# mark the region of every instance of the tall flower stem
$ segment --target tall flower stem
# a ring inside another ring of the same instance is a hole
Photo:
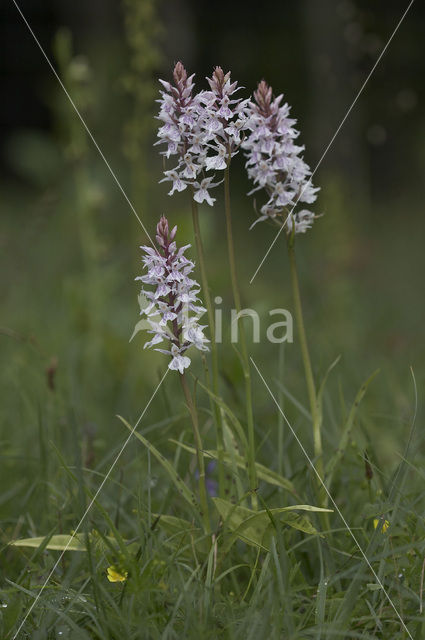
[[[201,276],[201,281],[207,312],[211,338],[212,383],[212,389],[215,396],[219,397],[218,380],[218,361],[217,346],[215,340],[215,322],[207,275],[199,219],[197,203],[193,198],[193,186],[191,192],[192,218],[199,265]],[[222,425],[219,408],[213,399],[211,404],[216,432],[218,461],[219,491],[220,497],[224,498],[225,488],[224,444]]]
[[[310,407],[313,429],[314,454],[316,462],[316,468],[320,476],[324,481],[323,453],[322,446],[320,416],[318,411],[316,389],[312,369],[307,340],[304,323],[299,283],[295,254],[294,241],[294,234],[288,234],[287,239],[289,260],[296,321],[300,343]],[[322,485],[319,482],[318,486],[320,499],[324,504],[325,498]]]
[[[202,521],[203,521],[204,532],[207,534],[211,531],[209,515],[206,485],[205,468],[201,437],[199,427],[197,411],[193,400],[190,391],[185,374],[184,373],[179,375],[186,402],[191,418],[194,436],[198,467],[199,477],[199,495]]]
[[[243,322],[240,322],[240,337],[241,351],[245,384],[246,407],[248,434],[248,472],[250,488],[252,492],[252,496],[251,500],[253,508],[256,509],[258,505],[256,493],[257,485],[257,481],[255,463],[255,446],[254,425],[252,401],[252,391],[249,359]],[[230,192],[230,171],[228,165],[224,173],[225,203],[225,208],[227,235],[228,251],[232,288],[235,308],[239,318],[241,308],[241,304],[237,278],[232,226]]]

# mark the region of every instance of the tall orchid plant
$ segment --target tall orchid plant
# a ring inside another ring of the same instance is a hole
[[[247,174],[253,185],[252,193],[263,190],[267,197],[252,228],[259,222],[269,220],[285,228],[287,239],[296,316],[313,422],[314,443],[319,473],[323,477],[322,449],[316,392],[304,326],[294,249],[295,236],[311,228],[315,214],[301,205],[311,205],[316,199],[318,189],[312,186],[310,169],[302,157],[303,147],[296,144],[299,133],[295,128],[296,121],[290,117],[290,108],[281,95],[274,98],[272,88],[261,80],[252,100],[239,97],[240,86],[218,66],[208,80],[208,89],[195,93],[194,76],[188,74],[180,61],[174,67],[172,82],[161,80],[158,143],[163,146],[162,155],[175,166],[164,170],[163,182],[171,183],[169,195],[187,190],[190,195],[194,232],[209,327],[212,336],[211,343],[204,334],[205,325],[198,323],[204,310],[198,298],[200,286],[188,276],[193,272],[194,263],[183,256],[188,246],[177,249],[175,241],[176,227],[169,231],[168,222],[163,216],[158,224],[156,238],[158,247],[142,247],[145,254],[143,260],[148,273],[140,277],[143,284],[155,287],[154,291],[142,290],[149,303],[142,311],[150,326],[151,339],[146,345],[169,356],[169,368],[179,372],[186,401],[191,415],[198,458],[201,506],[204,516],[204,529],[209,530],[204,464],[197,414],[185,377],[190,361],[187,351],[192,346],[201,351],[208,350],[207,342],[211,346],[213,395],[219,399],[218,353],[214,338],[214,321],[197,205],[205,203],[212,207],[217,201],[212,192],[224,181],[226,224],[231,280],[236,311],[241,311],[232,228],[230,197],[230,163],[242,148],[245,154]],[[248,438],[247,465],[253,509],[257,508],[256,490],[257,484],[250,365],[243,324],[240,329],[241,357],[245,381],[247,433]],[[217,403],[213,403],[213,412],[216,429],[220,496],[225,492],[224,449],[222,417]],[[182,313],[184,307],[191,313],[190,318]],[[158,347],[164,341],[168,343],[168,348]]]
[[[295,236],[300,233],[305,233],[312,226],[315,216],[311,211],[300,207],[300,203],[311,204],[316,201],[318,188],[313,187],[310,168],[301,157],[304,147],[294,144],[300,133],[293,127],[297,122],[289,117],[290,108],[287,103],[282,104],[283,95],[274,98],[272,89],[265,81],[261,81],[254,95],[254,101],[250,103],[249,134],[242,144],[247,156],[246,167],[248,175],[255,185],[250,194],[263,189],[269,198],[261,208],[261,215],[251,228],[259,221],[271,219],[286,231],[295,313],[303,361],[313,427],[314,452],[319,475],[323,480],[324,474],[322,454],[321,425],[316,390],[304,324],[299,283],[295,255]],[[319,483],[318,491],[324,501],[322,487]]]
[[[147,274],[137,278],[145,285],[154,286],[153,290],[142,288],[142,298],[148,299],[148,305],[141,310],[141,315],[145,316],[150,328],[147,332],[154,335],[144,346],[152,348],[170,357],[169,369],[178,371],[185,399],[190,413],[194,435],[198,462],[200,504],[205,533],[210,531],[205,475],[205,467],[197,414],[185,375],[185,371],[192,362],[186,353],[191,346],[201,351],[207,351],[209,341],[203,333],[205,326],[198,323],[205,310],[200,304],[198,296],[200,289],[198,283],[189,277],[194,268],[194,263],[183,255],[190,245],[178,248],[175,240],[177,229],[176,225],[170,232],[167,218],[162,216],[156,228],[157,247],[141,246],[144,253],[143,261]],[[157,347],[165,341],[167,348]]]

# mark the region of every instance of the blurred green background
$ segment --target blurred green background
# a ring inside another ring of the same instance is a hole
[[[1,509],[6,528],[14,526],[18,514],[31,509],[33,493],[43,490],[43,473],[48,477],[53,443],[72,462],[76,435],[84,465],[104,470],[126,435],[114,415],[118,412],[134,422],[145,405],[167,364],[162,354],[143,351],[143,335],[128,343],[139,314],[135,278],[141,272],[139,245],[146,243],[145,235],[11,1],[2,4],[0,72],[2,77],[1,126],[1,370],[1,457],[5,481]],[[21,2],[22,9],[150,234],[162,213],[178,226],[181,243],[193,241],[188,193],[169,198],[160,180],[163,166],[155,142],[158,78],[168,79],[177,59],[196,74],[198,89],[205,86],[204,78],[218,63],[251,92],[263,77],[291,104],[311,168],[316,165],[408,4],[392,1],[311,0],[272,2],[227,2],[144,0],[73,2]],[[314,211],[324,214],[308,234],[297,242],[306,320],[315,372],[319,378],[339,353],[343,356],[329,393],[351,401],[359,385],[375,368],[382,368],[367,397],[368,435],[383,467],[397,463],[414,403],[410,365],[414,366],[421,403],[424,378],[424,218],[425,118],[423,109],[425,58],[425,8],[419,1],[412,8],[315,175],[314,183],[322,188]],[[270,382],[278,376],[278,350],[264,340],[269,308],[292,306],[284,237],[277,243],[251,286],[249,281],[274,236],[276,230],[263,224],[248,232],[255,215],[240,153],[232,168],[233,207],[239,276],[244,305],[256,309],[263,319],[261,344],[252,346],[252,354]],[[231,297],[226,251],[222,192],[214,209],[200,208],[212,293],[223,297],[224,314],[229,312]],[[159,423],[156,438],[164,447],[171,428],[159,422],[168,416],[185,413],[175,378],[170,374],[142,425]],[[255,409],[259,432],[259,460],[274,448],[276,413],[260,381],[254,378]],[[241,370],[226,333],[221,352],[224,396],[243,414],[240,392]],[[306,402],[297,339],[285,349],[283,383],[302,402]],[[122,475],[138,447],[132,444],[119,463]],[[325,446],[333,447],[334,427],[325,427]],[[195,354],[195,371],[202,375],[202,365]]]

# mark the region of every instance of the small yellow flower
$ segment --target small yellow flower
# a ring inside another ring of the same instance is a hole
[[[117,567],[113,565],[112,565],[107,568],[107,577],[110,582],[123,582],[127,579],[128,575],[128,571],[123,571]]]
[[[384,520],[384,521],[381,528],[381,532],[385,534],[388,529],[390,524],[388,520]],[[380,522],[380,519],[376,518],[373,521],[374,526],[375,530],[378,526]]]

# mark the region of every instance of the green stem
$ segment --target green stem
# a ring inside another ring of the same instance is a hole
[[[194,436],[198,467],[199,477],[199,494],[201,513],[205,534],[211,533],[206,486],[206,481],[204,460],[201,437],[200,435],[197,412],[192,398],[186,378],[184,373],[179,375],[186,402],[191,418]]]
[[[278,412],[278,443],[277,447],[278,455],[278,473],[287,477],[292,476],[291,468],[288,457],[288,453],[284,446],[285,440],[285,421],[282,413]],[[284,376],[284,343],[279,345],[278,379],[283,382]],[[279,405],[284,411],[284,397],[283,388],[278,388],[277,397]]]
[[[240,323],[240,339],[243,368],[245,384],[246,408],[248,433],[248,474],[250,487],[252,494],[251,502],[254,509],[257,509],[258,503],[256,494],[257,486],[257,481],[255,465],[255,447],[254,424],[252,402],[252,393],[250,369],[250,365],[247,348],[245,332],[242,320]],[[241,304],[237,278],[231,214],[230,189],[230,175],[229,166],[226,167],[224,175],[225,199],[225,209],[227,233],[228,251],[232,287],[234,302],[239,322],[241,309]]]
[[[214,395],[219,397],[218,380],[218,361],[217,346],[215,340],[215,322],[211,298],[208,283],[201,233],[200,229],[197,203],[193,198],[193,187],[191,196],[192,212],[192,216],[197,253],[201,276],[201,280],[204,298],[206,305],[211,338],[212,381],[212,387]],[[219,492],[220,497],[224,499],[225,491],[224,442],[222,425],[219,408],[215,401],[211,399],[211,405],[216,432],[218,460]]]
[[[324,480],[323,456],[320,423],[320,418],[317,405],[317,399],[316,392],[308,346],[304,324],[299,282],[295,257],[294,238],[292,235],[287,235],[289,259],[296,320],[298,331],[309,399],[313,428],[314,454],[316,462],[316,468],[321,479]],[[319,482],[319,495],[321,499],[324,503],[323,488]]]

